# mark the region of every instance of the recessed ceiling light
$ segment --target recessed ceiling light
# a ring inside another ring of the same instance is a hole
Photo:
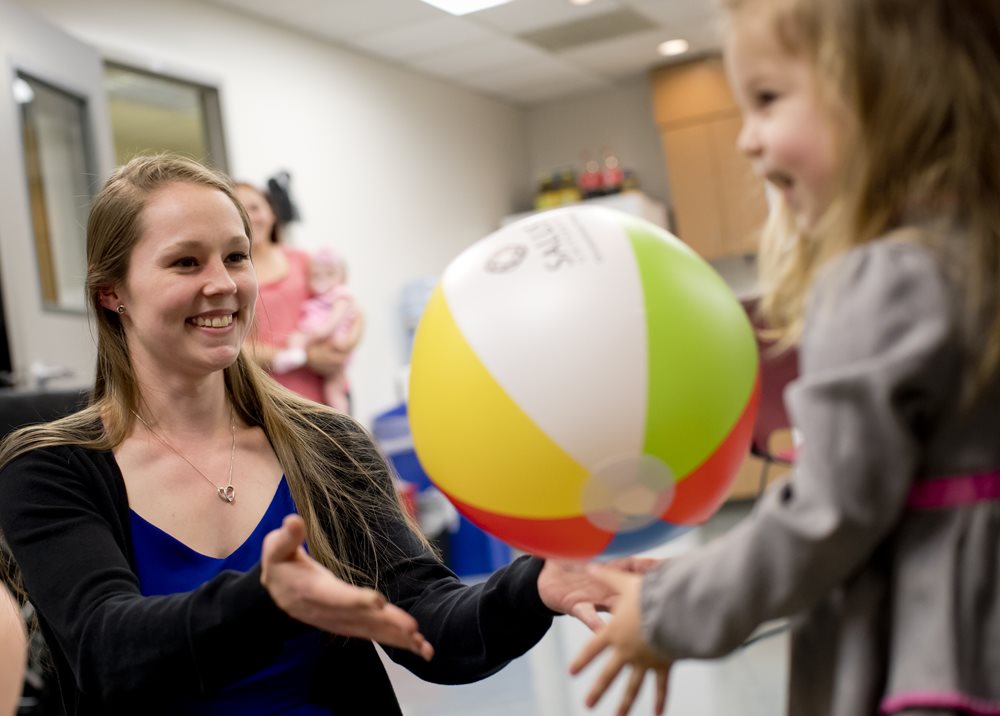
[[[512,0],[422,0],[422,1],[439,9],[454,15],[463,15],[504,4]]]
[[[590,4],[594,0],[570,0],[571,4],[578,6],[582,6]]]
[[[689,48],[689,43],[683,39],[675,39],[661,43],[658,47],[658,51],[661,55],[668,56],[673,56],[685,53]]]

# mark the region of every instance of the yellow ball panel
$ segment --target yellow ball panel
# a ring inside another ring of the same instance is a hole
[[[409,418],[417,454],[426,472],[442,490],[467,504],[501,514],[526,518],[554,518],[578,516],[581,510],[581,491],[588,473],[541,430],[504,391],[473,352],[458,329],[439,284],[432,295],[415,336],[411,367]]]

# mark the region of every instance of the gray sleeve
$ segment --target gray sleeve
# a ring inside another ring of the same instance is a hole
[[[717,540],[665,565],[645,577],[641,596],[643,638],[672,658],[721,656],[740,645],[761,622],[795,613],[812,605],[862,565],[898,519],[919,466],[921,438],[939,414],[941,405],[955,396],[959,357],[949,288],[932,255],[915,245],[881,241],[851,251],[831,267],[813,298],[800,355],[802,377],[785,393],[792,419],[804,440],[792,478],[769,489],[748,518]]]

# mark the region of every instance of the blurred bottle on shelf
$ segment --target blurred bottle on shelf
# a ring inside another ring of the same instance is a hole
[[[636,191],[640,189],[640,184],[637,176],[634,170],[629,169],[625,169],[623,173],[623,178],[621,190],[623,192],[632,191]]]
[[[595,159],[590,157],[589,152],[583,152],[584,168],[580,175],[578,184],[583,198],[586,199],[603,195],[604,191],[603,186],[603,180],[600,163]]]
[[[534,201],[534,208],[537,210],[544,210],[553,208],[559,205],[559,195],[555,188],[554,182],[552,176],[547,176],[542,178],[539,182]]]
[[[559,205],[565,205],[574,203],[580,201],[583,197],[577,182],[577,175],[575,169],[571,168],[565,168],[559,171],[558,176],[557,183],[559,195]]]
[[[612,194],[621,192],[624,178],[624,173],[620,165],[619,158],[606,147],[602,151],[603,159],[602,182],[605,194]]]
[[[584,162],[582,170],[571,166],[565,166],[541,177],[538,182],[534,199],[534,209],[538,211],[550,209],[597,197],[638,189],[639,183],[635,172],[629,169],[623,169],[617,156],[605,146],[602,151],[602,160],[598,161],[585,150],[581,155]]]

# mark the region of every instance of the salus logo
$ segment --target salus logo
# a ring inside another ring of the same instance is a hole
[[[485,267],[488,272],[495,273],[504,273],[512,270],[521,264],[527,253],[527,248],[519,243],[501,248],[492,255],[486,263]]]

